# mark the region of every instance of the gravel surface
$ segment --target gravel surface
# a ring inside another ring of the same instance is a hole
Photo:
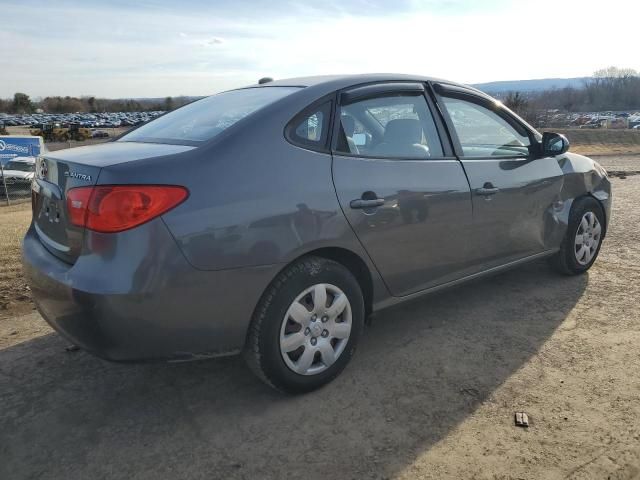
[[[495,277],[463,286],[379,314],[366,332],[354,360],[337,380],[318,392],[292,398],[275,393],[254,378],[238,357],[186,364],[123,365],[107,363],[82,352],[65,353],[66,342],[49,330],[37,313],[2,320],[0,330],[0,478],[129,479],[393,478],[560,479],[628,479],[640,477],[640,324],[637,304],[640,292],[640,175],[614,180],[614,218],[599,259],[587,275],[566,278],[552,273],[542,261]],[[514,411],[527,412],[531,423],[528,430],[514,426]]]
[[[607,155],[605,156],[593,156],[592,158],[599,163],[609,171],[614,172],[623,172],[640,174],[640,155]]]

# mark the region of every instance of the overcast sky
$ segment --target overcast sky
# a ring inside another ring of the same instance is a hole
[[[392,0],[271,1],[251,0],[98,0],[66,1],[0,0],[0,97],[8,97],[20,90],[34,97],[50,95],[93,95],[103,97],[153,97],[207,94],[252,83],[262,76],[281,78],[314,74],[381,72],[413,73],[447,78],[467,83],[501,80],[588,76],[595,70],[612,65],[640,70],[640,44],[638,39],[640,11],[639,0]]]

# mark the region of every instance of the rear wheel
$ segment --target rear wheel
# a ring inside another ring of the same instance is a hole
[[[301,393],[316,389],[331,381],[343,370],[353,354],[364,324],[364,304],[360,286],[350,271],[337,262],[319,257],[309,257],[293,264],[280,273],[265,293],[258,306],[251,324],[244,353],[248,364],[257,375],[268,384],[280,390],[291,393]]]
[[[571,210],[568,227],[560,251],[550,258],[550,263],[555,269],[563,274],[574,275],[587,271],[594,263],[599,252],[605,232],[605,222],[603,210],[599,202],[591,197],[584,197],[575,201]]]

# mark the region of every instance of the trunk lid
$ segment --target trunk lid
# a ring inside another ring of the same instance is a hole
[[[35,177],[32,186],[32,202],[34,227],[41,242],[53,255],[66,262],[73,264],[82,251],[84,228],[75,226],[70,222],[67,206],[67,193],[71,188],[92,186],[98,184],[98,179],[102,169],[111,165],[182,152],[194,148],[185,146],[123,142],[111,142],[104,144],[70,149],[46,153],[39,157],[36,163]]]

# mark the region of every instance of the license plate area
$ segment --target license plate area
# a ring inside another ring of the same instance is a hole
[[[65,254],[69,252],[69,244],[64,201],[62,194],[58,186],[37,178],[33,183],[32,190],[32,205],[34,222],[36,226],[36,230],[41,240],[48,248],[53,253],[61,253]]]

